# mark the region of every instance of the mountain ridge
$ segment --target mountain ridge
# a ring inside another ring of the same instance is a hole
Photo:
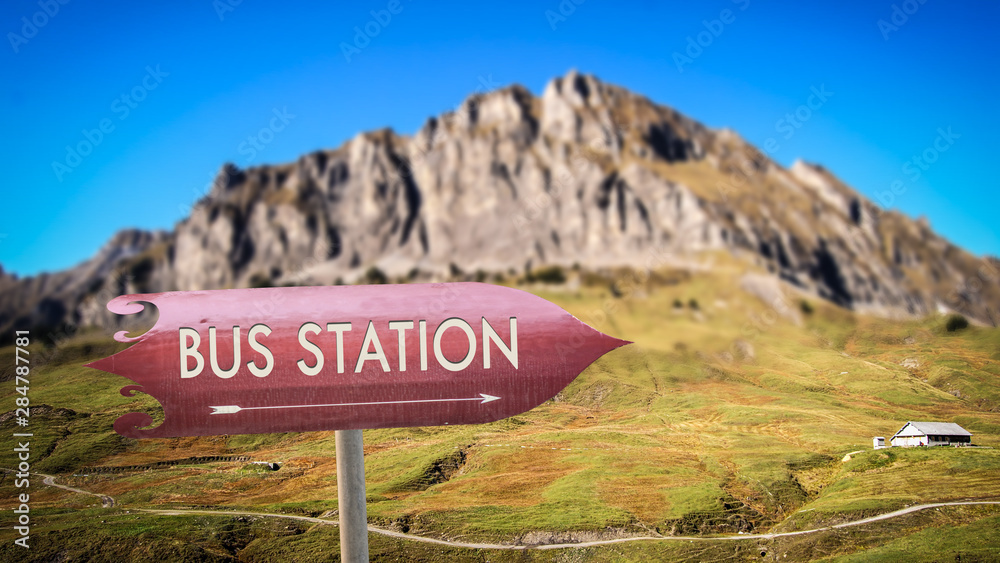
[[[22,279],[0,271],[0,324],[1,328],[77,326],[114,322],[100,301],[124,293],[290,284],[324,284],[360,281],[373,267],[393,279],[443,280],[474,271],[511,275],[542,266],[641,267],[650,253],[678,259],[705,251],[726,251],[802,290],[851,309],[886,316],[915,316],[954,310],[980,322],[997,324],[1000,263],[993,257],[977,258],[934,233],[927,223],[877,206],[823,167],[799,161],[786,169],[729,129],[711,129],[673,109],[574,70],[549,82],[539,97],[518,84],[470,96],[455,110],[430,119],[411,137],[386,129],[362,132],[335,149],[312,151],[294,162],[241,169],[224,164],[209,192],[171,232],[120,231],[91,259],[71,269]]]

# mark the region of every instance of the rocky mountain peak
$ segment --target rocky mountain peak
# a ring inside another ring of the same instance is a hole
[[[787,171],[730,129],[712,130],[673,109],[573,69],[548,83],[540,97],[517,85],[470,96],[453,111],[431,118],[411,137],[386,129],[360,133],[336,149],[307,153],[294,162],[241,169],[231,163],[223,165],[209,192],[170,233],[120,232],[89,261],[67,272],[23,279],[1,276],[0,326],[98,321],[106,314],[97,302],[104,293],[205,289],[263,285],[352,283],[374,268],[392,279],[445,279],[456,272],[519,272],[545,264],[643,267],[652,252],[667,261],[705,250],[724,250],[801,291],[821,296],[846,307],[886,315],[920,315],[948,308],[989,323],[1000,303],[998,284],[970,282],[997,271],[995,259],[979,260],[934,234],[929,225],[877,207],[820,165],[797,161]]]

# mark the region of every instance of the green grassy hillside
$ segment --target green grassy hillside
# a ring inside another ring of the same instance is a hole
[[[647,276],[641,272],[568,273],[568,284],[521,286],[556,303],[598,329],[636,343],[602,357],[553,400],[523,415],[488,425],[365,431],[369,518],[372,523],[427,536],[467,540],[528,543],[632,535],[710,535],[809,529],[894,510],[915,503],[1000,497],[1000,330],[974,327],[949,333],[942,318],[895,322],[852,313],[786,290],[781,301],[763,300],[744,290],[744,275],[723,256],[714,256],[710,274],[666,269]],[[146,538],[151,550],[175,554],[173,541],[188,537],[195,552],[163,558],[264,558],[286,553],[336,553],[336,529],[269,521],[243,526],[226,545],[223,531],[190,531],[191,519],[124,514],[133,508],[210,506],[317,516],[337,508],[333,432],[144,440],[123,439],[111,430],[115,417],[138,409],[156,413],[157,403],[148,397],[124,398],[117,393],[127,380],[81,366],[122,346],[92,331],[44,352],[49,359],[31,375],[33,470],[58,475],[59,482],[116,498],[117,508],[101,510],[98,498],[46,487],[35,476],[31,490],[38,542],[121,542],[101,521],[113,522],[116,532]],[[886,558],[923,544],[940,549],[974,548],[957,533],[953,545],[932,531],[946,524],[1000,541],[994,525],[1000,508],[954,508],[833,532],[763,542],[651,543],[598,547],[572,552],[578,560],[754,558],[784,550],[799,559],[847,555],[866,548]],[[871,450],[871,436],[890,436],[908,420],[953,421],[970,430],[981,449]],[[415,557],[501,560],[522,555],[405,545]],[[0,352],[3,412],[13,411],[12,349]],[[284,463],[279,472],[236,461],[206,462],[190,458],[238,454]],[[388,559],[404,550],[402,540],[373,539],[373,559]],[[0,505],[10,514],[17,491],[9,474],[0,481]],[[12,452],[13,418],[3,415],[0,448]],[[224,530],[230,517],[205,517],[207,528]],[[83,468],[142,466],[124,472],[82,472]],[[12,530],[0,531],[4,553],[11,549]],[[864,451],[842,462],[847,452]]]

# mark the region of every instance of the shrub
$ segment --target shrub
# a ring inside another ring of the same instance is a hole
[[[948,317],[946,321],[945,327],[948,332],[953,332],[965,329],[970,325],[968,321],[962,314],[953,314]]]
[[[563,284],[567,279],[561,266],[554,265],[536,270],[533,275],[535,279],[543,283],[556,284]]]
[[[618,287],[617,282],[610,282],[609,290],[613,298],[620,298],[624,295]]]
[[[254,273],[249,280],[248,285],[251,288],[263,288],[272,287],[273,283],[271,279],[267,274],[261,273]]]
[[[133,282],[140,286],[144,284],[148,281],[156,266],[155,262],[151,256],[147,255],[142,255],[129,266],[128,271],[132,278]]]
[[[799,304],[801,312],[806,315],[810,315],[814,312],[814,308],[812,306],[806,299],[802,299]]]
[[[371,266],[366,272],[364,278],[365,282],[369,284],[384,284],[388,283],[388,278],[380,269],[375,266]]]
[[[690,309],[694,310],[698,310],[699,309],[699,305],[697,300],[693,298],[692,297],[689,301],[688,305]]]

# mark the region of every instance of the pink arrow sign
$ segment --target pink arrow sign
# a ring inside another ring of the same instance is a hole
[[[140,391],[157,398],[164,410],[164,422],[157,427],[146,413],[128,413],[114,421],[117,433],[134,438],[354,429],[484,423],[519,414],[549,400],[598,357],[628,342],[600,333],[548,301],[517,289],[474,283],[367,286],[300,287],[157,293],[119,296],[108,303],[108,310],[123,315],[139,313],[149,302],[160,311],[155,326],[134,339],[119,331],[114,337],[121,342],[136,342],[128,349],[87,365],[136,381],[120,391],[126,397]]]

